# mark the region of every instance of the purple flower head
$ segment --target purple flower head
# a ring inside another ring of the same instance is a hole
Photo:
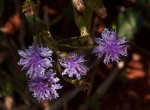
[[[60,89],[63,87],[59,85],[61,84],[56,84],[59,80],[59,78],[53,76],[56,74],[52,72],[54,71],[50,70],[46,72],[43,77],[35,77],[34,79],[30,79],[29,82],[29,89],[32,93],[33,91],[33,96],[37,98],[39,101],[50,100],[54,98],[55,98],[55,99],[59,97],[59,96],[56,90],[59,89]]]
[[[101,35],[102,35],[102,38],[95,38],[95,42],[100,45],[94,49],[93,52],[94,53],[95,53],[98,58],[100,58],[104,55],[105,55],[104,62],[106,64],[107,64],[111,61],[110,60],[118,62],[119,61],[121,56],[127,56],[127,47],[129,46],[125,45],[126,41],[125,42],[125,37],[122,37],[118,38],[115,31],[109,31],[109,30],[105,28]]]
[[[73,53],[69,53],[69,54],[61,58],[60,61],[61,66],[65,68],[65,69],[62,74],[63,75],[69,74],[67,75],[72,78],[74,76],[79,80],[81,77],[81,75],[86,75],[87,71],[88,71],[88,67],[84,65],[85,60],[84,60],[83,56],[78,56],[77,54]]]
[[[52,63],[53,61],[51,57],[53,52],[52,51],[52,50],[48,48],[44,48],[43,46],[39,47],[37,44],[36,46],[32,45],[33,46],[29,46],[29,49],[25,49],[25,51],[21,50],[18,51],[19,54],[22,58],[19,60],[18,65],[22,66],[22,70],[28,70],[27,72],[27,76],[28,74],[29,78],[33,78],[37,76],[42,77],[44,76],[45,72],[45,70],[49,68],[50,67],[52,67]]]

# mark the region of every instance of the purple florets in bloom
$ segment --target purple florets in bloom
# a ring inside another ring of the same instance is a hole
[[[102,35],[102,38],[95,38],[95,42],[100,45],[94,49],[93,53],[95,53],[98,58],[100,58],[104,55],[105,55],[104,62],[106,64],[107,64],[111,61],[110,60],[118,62],[120,60],[120,56],[127,56],[127,47],[129,46],[125,45],[126,41],[125,42],[125,37],[122,37],[118,38],[115,31],[109,31],[109,30],[105,28],[101,35]]]
[[[68,76],[72,78],[74,76],[79,80],[81,77],[81,75],[86,75],[87,71],[88,71],[88,67],[84,65],[85,60],[84,60],[83,56],[78,56],[77,54],[73,53],[69,53],[69,54],[60,59],[60,62],[61,66],[65,68],[65,69],[62,74],[63,75],[67,75],[68,73]]]
[[[34,79],[30,79],[29,82],[29,89],[32,93],[33,91],[33,96],[37,98],[39,101],[50,100],[54,98],[56,99],[58,96],[59,98],[59,96],[56,90],[59,89],[60,89],[63,87],[59,85],[61,84],[56,84],[59,80],[59,78],[53,76],[56,74],[52,72],[54,71],[50,70],[46,72],[43,77],[35,77]]]
[[[53,52],[52,51],[52,50],[48,48],[44,48],[43,46],[39,47],[37,44],[36,46],[34,45],[30,46],[29,45],[29,49],[25,49],[25,51],[21,50],[18,51],[19,54],[22,58],[19,60],[18,65],[22,66],[22,70],[28,70],[27,72],[27,76],[28,74],[29,78],[33,78],[37,76],[42,77],[44,76],[45,72],[45,70],[49,68],[50,67],[52,67],[52,63],[53,61],[51,57]]]

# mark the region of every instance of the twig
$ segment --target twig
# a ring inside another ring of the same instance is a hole
[[[93,97],[95,94],[97,98],[98,97],[101,98],[106,92],[111,85],[112,83],[120,72],[124,66],[124,62],[120,62],[119,64],[118,62],[118,67],[115,68],[112,72],[111,74],[110,72],[110,76],[97,88],[95,92],[91,97]],[[84,109],[81,110],[87,110],[88,107],[87,107],[89,103],[87,102],[85,102],[85,106]]]
[[[96,47],[96,45],[90,46],[79,46],[81,47],[68,45],[60,44],[56,44],[61,47],[65,47],[75,49],[92,49]]]
[[[64,99],[66,104],[68,102],[75,97],[80,91],[79,89],[75,89],[70,92],[66,93],[63,97],[58,100],[52,105],[50,110],[58,110],[63,106],[64,102]]]
[[[88,97],[91,93],[94,81],[94,79],[95,75],[99,68],[98,69],[99,62],[100,64],[100,60],[98,60],[93,64],[95,65],[90,65],[92,66],[88,69],[93,69],[91,68],[95,67],[94,71],[93,72],[91,78],[91,80],[90,85],[91,85],[89,89],[88,90],[87,95]],[[97,65],[96,68],[95,66],[96,64]]]
[[[150,52],[146,50],[145,49],[140,47],[135,44],[132,44],[133,48],[134,47],[145,54],[149,56],[150,56]]]
[[[106,92],[111,85],[112,83],[120,72],[124,65],[124,62],[121,62],[117,65],[119,66],[115,68],[112,72],[111,74],[110,72],[110,76],[98,87],[94,94],[95,94],[99,95],[97,97],[101,98]],[[121,66],[120,67],[120,65],[121,65]]]
[[[73,40],[85,38],[88,36],[79,36],[77,37],[72,37],[63,39],[56,41],[59,43],[68,41]]]

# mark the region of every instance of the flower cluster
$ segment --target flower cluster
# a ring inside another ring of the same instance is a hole
[[[94,53],[95,53],[98,58],[100,58],[104,55],[105,55],[104,62],[106,64],[107,64],[111,61],[110,60],[118,62],[120,60],[120,56],[127,56],[127,47],[129,46],[125,45],[126,41],[125,42],[125,37],[123,37],[117,38],[116,32],[114,31],[109,31],[109,30],[105,28],[101,35],[102,35],[102,38],[95,38],[95,41],[99,46],[94,49],[93,52]]]
[[[58,96],[58,93],[56,91],[57,89],[61,89],[63,87],[59,85],[61,84],[55,84],[60,80],[56,77],[54,77],[55,73],[49,68],[52,67],[52,63],[53,61],[51,57],[53,52],[52,51],[52,50],[48,48],[44,48],[43,46],[39,47],[38,45],[35,46],[33,45],[28,47],[30,48],[25,50],[26,51],[19,50],[18,52],[21,57],[22,57],[18,63],[18,65],[22,66],[22,70],[27,70],[27,76],[29,76],[29,88],[31,92],[33,92],[34,97],[35,97],[40,101],[46,100],[59,97]]]
[[[25,49],[25,51],[21,50],[18,51],[19,54],[22,58],[19,60],[18,65],[22,66],[22,70],[27,70],[27,76],[29,76],[29,83],[28,83],[30,92],[33,92],[33,96],[37,98],[39,101],[48,100],[59,97],[59,96],[56,90],[62,88],[62,86],[59,86],[61,85],[56,83],[60,80],[56,77],[54,77],[55,74],[51,68],[53,66],[52,63],[53,61],[51,57],[53,53],[53,52],[51,49],[36,45],[37,46],[33,45],[28,47],[30,48],[29,49]],[[84,60],[83,56],[78,56],[78,55],[74,53],[71,53],[67,54],[60,59],[59,58],[60,64],[64,69],[62,75],[67,75],[72,78],[74,76],[79,80],[81,77],[81,75],[86,75],[87,71],[88,71],[88,67],[84,65],[85,60]]]
[[[20,61],[19,59],[18,65],[22,66],[22,70],[27,70],[27,75],[29,78],[29,83],[28,83],[30,91],[33,92],[34,97],[35,97],[40,101],[46,100],[50,100],[54,98],[58,98],[59,96],[56,90],[60,89],[63,87],[61,85],[56,83],[60,80],[58,79],[60,78],[54,77],[56,73],[55,74],[51,68],[52,66],[53,68],[52,62],[54,62],[52,58],[53,51],[49,48],[46,48],[41,45],[42,46],[36,45],[31,45],[33,46],[29,46],[29,48],[24,50],[19,50],[18,52],[21,57]],[[119,61],[121,56],[127,56],[127,45],[125,45],[126,41],[125,42],[125,37],[122,37],[118,38],[115,31],[111,31],[107,29],[103,29],[105,30],[102,33],[102,38],[95,38],[95,42],[99,45],[95,48],[94,47],[93,53],[95,53],[98,58],[100,58],[105,55],[104,62],[107,65],[110,61],[114,61],[118,62]],[[62,75],[66,75],[71,78],[75,78],[79,80],[81,79],[81,77],[86,75],[89,69],[88,68],[85,64],[85,61],[84,56],[80,56],[74,53],[67,53],[65,54],[59,54],[59,62],[63,69]]]
[[[73,53],[69,53],[68,55],[63,57],[63,58],[60,59],[60,62],[61,66],[65,68],[65,69],[62,74],[63,75],[67,75],[72,78],[74,76],[79,80],[81,77],[81,75],[86,75],[87,71],[88,71],[88,67],[84,65],[85,60],[84,60],[83,56],[78,56],[77,54]]]

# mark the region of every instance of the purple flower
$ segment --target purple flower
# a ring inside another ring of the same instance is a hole
[[[122,37],[118,38],[115,31],[109,31],[109,30],[105,28],[103,32],[102,33],[102,38],[95,38],[95,42],[100,45],[94,49],[93,52],[94,53],[95,53],[98,58],[100,58],[104,55],[105,55],[104,62],[106,64],[107,64],[111,61],[110,60],[118,62],[119,61],[121,56],[127,56],[127,47],[129,46],[125,45],[126,41],[125,42],[125,37]]]
[[[52,63],[53,61],[51,57],[53,52],[52,51],[52,50],[48,48],[44,48],[43,46],[39,47],[37,44],[36,46],[32,45],[33,46],[29,46],[29,49],[25,49],[25,51],[21,50],[18,51],[19,54],[22,58],[19,60],[18,65],[22,66],[22,70],[28,70],[27,72],[27,76],[28,74],[29,78],[33,78],[37,76],[41,77],[44,76],[45,72],[45,70],[49,68],[50,67],[52,67]]]
[[[88,71],[88,67],[84,65],[85,60],[84,60],[83,56],[78,56],[77,54],[73,53],[69,53],[69,54],[60,59],[60,62],[61,66],[65,68],[65,69],[62,74],[63,75],[69,74],[67,75],[72,78],[74,76],[79,80],[81,77],[81,75],[86,75],[87,71]]]
[[[54,71],[50,70],[46,72],[43,77],[35,77],[34,79],[30,79],[29,82],[29,89],[32,93],[33,91],[33,96],[37,98],[39,101],[50,100],[54,98],[55,98],[55,99],[59,97],[59,96],[56,90],[59,89],[60,89],[63,87],[59,85],[61,84],[56,84],[59,80],[59,78],[53,76],[56,74],[52,72]]]

